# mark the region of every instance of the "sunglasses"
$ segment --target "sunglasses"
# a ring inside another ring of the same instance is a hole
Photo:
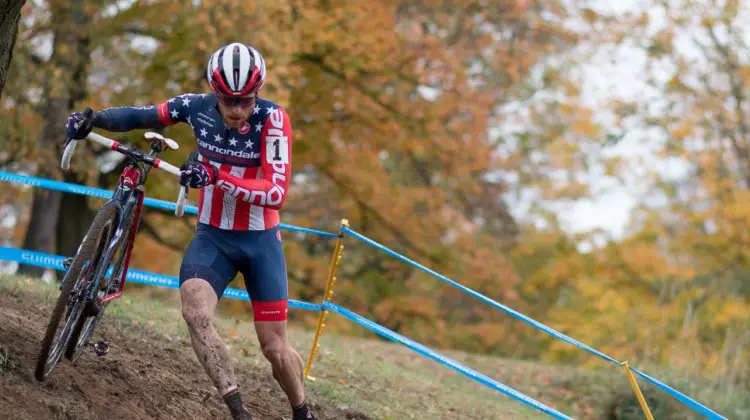
[[[226,106],[231,106],[248,107],[252,106],[255,102],[257,98],[256,96],[247,97],[233,97],[221,95],[216,95],[219,102]]]

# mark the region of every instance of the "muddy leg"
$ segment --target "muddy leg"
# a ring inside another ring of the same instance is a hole
[[[238,387],[229,354],[213,324],[214,314],[218,301],[216,294],[208,282],[202,279],[193,278],[185,281],[180,288],[183,317],[187,323],[194,350],[200,362],[222,396]]]

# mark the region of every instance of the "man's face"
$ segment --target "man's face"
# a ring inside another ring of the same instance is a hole
[[[231,97],[221,95],[217,95],[218,103],[218,107],[226,125],[232,129],[239,130],[248,119],[252,113],[257,100],[257,96]]]

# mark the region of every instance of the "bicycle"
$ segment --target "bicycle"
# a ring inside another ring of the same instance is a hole
[[[64,264],[66,271],[60,286],[60,293],[41,342],[34,376],[39,381],[44,381],[51,373],[60,360],[64,351],[67,359],[74,363],[78,360],[87,346],[108,304],[121,297],[124,286],[133,245],[140,221],[145,192],[145,183],[151,168],[158,168],[176,176],[180,173],[179,168],[156,157],[167,148],[174,150],[180,148],[175,141],[153,132],[145,132],[144,139],[149,142],[151,151],[147,153],[134,146],[126,145],[92,132],[85,139],[125,155],[127,160],[112,196],[97,212],[74,257],[67,259]],[[65,148],[61,162],[62,169],[67,170],[78,140],[71,140]],[[179,217],[183,215],[188,189],[182,186],[177,200],[175,214]],[[108,352],[108,345],[102,341],[92,345],[100,357]],[[195,152],[189,159],[195,159]]]

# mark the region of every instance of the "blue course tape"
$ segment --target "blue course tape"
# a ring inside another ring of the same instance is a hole
[[[106,199],[110,198],[113,193],[112,191],[63,182],[0,171],[0,181],[8,182],[27,185],[69,193],[96,197]],[[331,238],[337,238],[338,234],[280,223],[280,228],[287,230],[318,235]],[[148,197],[144,199],[144,205],[149,207],[172,211],[176,209],[175,203]],[[197,215],[197,206],[186,205],[184,209],[185,214]]]
[[[289,299],[289,307],[314,311],[319,311],[323,308],[329,309],[385,337],[401,343],[423,355],[439,362],[485,385],[542,411],[556,418],[568,419],[570,418],[506,386],[443,356],[426,347],[362,317],[340,306],[327,302],[323,306]],[[389,254],[471,295],[552,336],[589,352],[615,364],[620,365],[617,360],[553,329],[454,281],[344,226],[342,231],[365,243]],[[0,171],[0,181],[22,184],[76,194],[92,196],[106,199],[112,196],[112,191]],[[59,270],[63,270],[62,262],[64,258],[59,256],[5,247],[0,247],[0,259]],[[692,409],[711,419],[726,419],[726,418],[656,379],[632,367],[634,372],[671,395]],[[129,269],[127,278],[130,282],[172,288],[180,287],[177,278],[133,269]],[[340,235],[332,233],[285,224],[281,223],[282,229],[335,238]],[[145,197],[144,204],[151,207],[174,211],[176,207],[174,203]],[[224,295],[229,298],[249,301],[248,292],[228,287]],[[185,214],[197,214],[197,208],[193,206],[185,206]]]
[[[572,418],[549,407],[497,381],[442,355],[427,347],[340,306],[327,301],[323,305],[324,309],[330,310],[376,333],[393,341],[400,343],[423,356],[431,359],[456,371],[473,380],[529,406],[545,413],[557,419],[572,419]]]
[[[590,347],[514,310],[468,288],[420,264],[415,262],[360,234],[344,226],[343,231],[361,241],[366,243],[424,271],[433,276],[519,319],[559,339],[567,342],[592,353],[610,362],[620,365],[620,362]],[[723,417],[703,405],[653,378],[631,367],[631,369],[649,381],[653,383],[692,409],[712,419],[725,419]]]
[[[650,382],[669,394],[690,408],[710,419],[722,419],[726,420],[726,418],[707,407],[674,389],[654,378],[636,369],[632,368],[630,369],[646,380]]]
[[[24,250],[20,249],[0,246],[0,260],[12,261],[24,264],[36,266],[60,271],[64,271],[63,263],[65,257],[33,251]],[[152,273],[134,269],[128,269],[127,280],[129,282],[168,288],[179,288],[179,279],[175,277]],[[322,307],[321,305],[290,299],[289,300],[289,307],[314,311],[320,311]],[[223,296],[233,299],[250,301],[249,297],[246,291],[233,288],[227,288]]]
[[[397,258],[402,261],[412,265],[429,274],[493,306],[530,325],[549,334],[550,335],[575,346],[588,351],[593,354],[598,356],[603,359],[618,365],[621,365],[617,360],[595,349],[557,331],[533,319],[491,299],[448,278],[370,239],[344,226],[343,231],[359,240],[368,244]]]

